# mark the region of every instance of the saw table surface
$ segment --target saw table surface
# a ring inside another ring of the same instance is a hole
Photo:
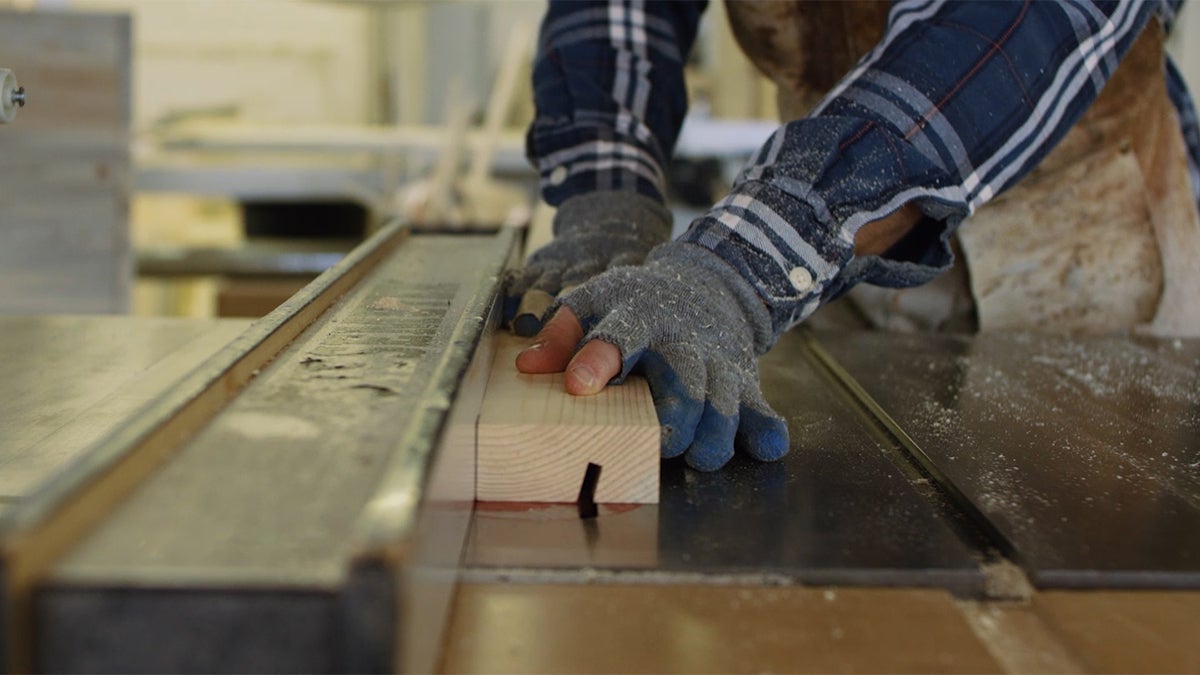
[[[907,336],[861,333],[821,341],[835,358],[904,429],[935,468],[991,521],[1037,585],[1050,587],[1200,587],[1200,391],[1200,345],[1197,341],[989,334],[973,337]]]
[[[665,461],[659,506],[605,509],[594,523],[580,522],[566,506],[477,507],[443,662],[444,671],[606,672],[1194,672],[1200,665],[1194,642],[1200,615],[1200,341],[997,334],[971,337],[797,331],[785,336],[762,361],[763,393],[789,423],[792,452],[775,464],[736,459],[723,471],[704,475]]]
[[[430,494],[457,495],[448,501],[422,500],[420,517],[399,545],[403,585],[379,584],[344,544],[365,505],[376,505],[374,478],[411,405],[406,386],[443,361],[437,345],[465,348],[451,331],[482,322],[490,271],[471,281],[444,261],[474,270],[494,269],[505,250],[485,237],[412,241],[264,373],[257,383],[47,572],[35,603],[39,666],[56,670],[161,669],[269,670],[272,664],[338,670],[326,642],[349,626],[371,625],[380,602],[365,602],[355,593],[402,589],[391,625],[416,635],[395,643],[396,664],[439,664],[442,670],[599,671],[1195,671],[1200,665],[1192,645],[1200,614],[1200,342],[1130,338],[1074,338],[1003,334],[969,337],[792,331],[762,362],[764,392],[789,425],[792,451],[778,464],[736,459],[722,472],[705,474],[665,461],[658,505],[602,505],[597,519],[580,521],[573,505],[470,503],[472,426],[486,377],[490,340],[481,341],[441,428],[436,453],[443,470],[428,475]],[[0,509],[12,510],[95,442],[244,330],[249,322],[157,320],[109,317],[2,317],[0,348],[8,372],[0,389]],[[301,386],[360,402],[347,412],[301,395]],[[398,324],[376,323],[395,312]]]

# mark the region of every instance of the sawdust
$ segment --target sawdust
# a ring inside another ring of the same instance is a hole
[[[1119,338],[1082,341],[1028,334],[979,336],[956,358],[940,353],[916,356],[907,363],[886,366],[880,374],[881,391],[920,392],[920,396],[893,397],[884,407],[905,408],[904,423],[919,445],[937,453],[936,460],[953,477],[968,477],[975,504],[1017,535],[1026,532],[1067,536],[1082,523],[1071,522],[1079,510],[1070,506],[1073,500],[1117,514],[1146,498],[1160,499],[1167,495],[1200,509],[1200,417],[1200,352],[1193,343],[1180,341],[1142,341]]]
[[[276,439],[299,440],[314,438],[320,435],[320,427],[302,418],[281,414],[247,411],[230,413],[221,418],[221,423],[224,428],[254,440]]]

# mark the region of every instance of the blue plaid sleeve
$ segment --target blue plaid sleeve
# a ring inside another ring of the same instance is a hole
[[[1005,2],[916,0],[893,3],[884,38],[829,94],[810,116],[781,126],[743,170],[730,194],[691,226],[683,239],[713,250],[751,282],[770,309],[777,334],[807,317],[820,305],[862,281],[891,286],[917,285],[933,278],[950,266],[949,235],[967,215],[1028,173],[1066,133],[1095,98],[1158,5],[1138,0],[1093,3],[1083,0]],[[886,216],[909,202],[918,206],[927,219],[884,257],[852,255],[856,233],[864,224]]]
[[[819,306],[861,282],[899,287],[926,283],[951,266],[950,235],[966,216],[1027,174],[1053,148],[1089,106],[1154,13],[1168,24],[1180,2],[1131,0],[989,1],[899,0],[892,5],[884,37],[806,118],[784,124],[760,149],[739,176],[731,193],[691,226],[681,238],[714,251],[753,284],[771,312],[776,334],[805,319]],[[694,39],[704,2],[601,1],[552,2],[543,24],[534,74],[536,117],[527,138],[527,151],[541,173],[543,197],[553,205],[570,196],[599,189],[624,189],[663,199],[665,167],[687,107],[682,65]],[[883,257],[852,255],[857,230],[909,203],[915,203],[928,219]],[[1173,90],[1185,127],[1190,119],[1192,167],[1196,166],[1195,112],[1178,86]]]
[[[686,114],[687,99],[683,70],[706,2],[629,0],[552,0],[542,23],[533,74],[536,115],[527,135],[527,153],[539,171],[543,198],[553,206],[570,196],[598,190],[628,190],[663,201],[665,189],[664,171]]]

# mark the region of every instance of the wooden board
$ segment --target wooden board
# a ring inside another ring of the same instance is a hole
[[[595,396],[579,397],[566,394],[562,374],[528,375],[519,373],[514,366],[515,357],[528,342],[503,332],[498,335],[496,358],[480,415],[478,433],[476,499],[481,501],[576,502],[587,463],[592,462],[603,467],[596,493],[597,503],[658,503],[660,430],[648,387],[643,378],[631,377],[623,385],[609,387]]]
[[[0,11],[0,66],[13,70],[29,98],[14,122],[0,129],[0,311],[28,313],[108,313],[128,311],[134,265],[127,221],[130,109],[130,22],[127,16],[77,13]]]

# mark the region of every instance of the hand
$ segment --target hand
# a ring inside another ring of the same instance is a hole
[[[709,472],[725,465],[737,449],[761,461],[777,460],[789,450],[786,423],[763,399],[759,385],[757,355],[765,351],[773,340],[769,315],[753,289],[733,269],[706,249],[691,244],[673,243],[657,248],[643,267],[615,267],[564,295],[533,345],[518,356],[516,366],[524,373],[566,372],[565,387],[570,394],[590,395],[636,371],[647,378],[663,432],[662,455],[668,458],[683,454],[689,466]]]
[[[505,322],[510,323],[517,335],[530,336],[541,328],[542,313],[562,290],[579,284],[611,267],[640,264],[653,247],[667,240],[671,230],[671,214],[663,205],[652,199],[635,193],[603,191],[577,196],[566,200],[558,209],[553,222],[554,239],[531,255],[524,268],[510,272],[505,279]]]

